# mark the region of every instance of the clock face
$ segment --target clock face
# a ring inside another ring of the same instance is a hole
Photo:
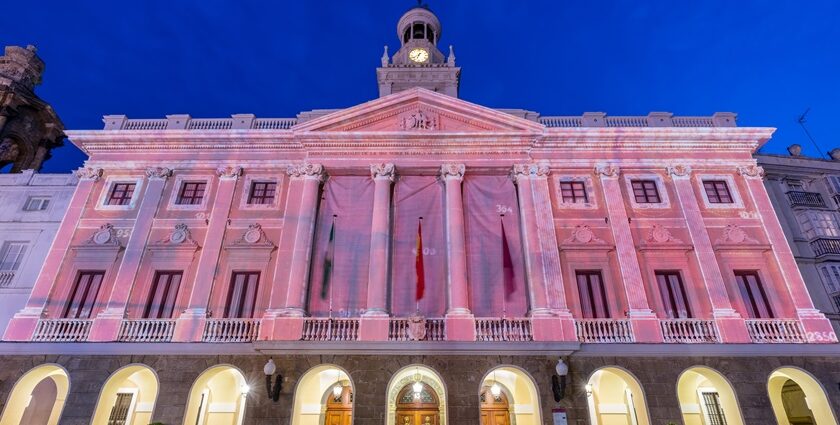
[[[419,48],[415,48],[409,52],[409,59],[416,63],[424,63],[429,59],[429,54],[427,50]]]

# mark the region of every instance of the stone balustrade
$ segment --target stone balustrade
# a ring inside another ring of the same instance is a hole
[[[476,340],[486,342],[513,342],[532,341],[533,337],[530,319],[526,318],[476,318]]]
[[[719,342],[718,334],[713,320],[689,319],[665,319],[660,321],[664,342],[669,343],[714,343]]]
[[[350,318],[307,318],[304,322],[301,340],[306,341],[354,341],[358,340],[359,332],[359,320]]]
[[[91,319],[42,319],[38,321],[32,340],[36,342],[79,342],[87,340],[93,320]]]
[[[575,321],[578,340],[585,343],[629,343],[634,342],[634,339],[630,321],[626,319],[579,319]]]
[[[118,341],[125,342],[170,342],[174,333],[175,319],[135,319],[133,320],[124,320],[121,327],[118,337]]]
[[[392,318],[389,323],[389,341],[408,341],[415,340],[412,336],[410,330],[410,320],[405,318]],[[433,341],[446,341],[445,330],[445,319],[441,318],[434,318],[432,319],[426,319],[424,324],[425,328],[425,337],[418,340]]]
[[[800,322],[792,319],[747,319],[745,320],[751,340],[756,343],[805,343],[806,339]]]
[[[259,332],[259,319],[208,319],[206,325],[203,337],[203,342],[220,342],[224,343],[247,342],[251,342],[256,340]]]

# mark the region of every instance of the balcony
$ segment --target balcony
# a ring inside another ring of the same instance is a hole
[[[795,191],[788,191],[786,194],[792,207],[826,208],[828,208],[820,193],[815,192]]]
[[[171,319],[138,319],[134,320],[127,320],[123,321],[118,337],[118,341],[123,342],[170,342],[174,332],[175,320]]]
[[[15,271],[0,271],[0,287],[7,287],[11,285],[12,280],[13,280],[15,275]]]
[[[301,340],[306,341],[354,341],[358,340],[359,330],[359,320],[351,318],[305,318]]]
[[[795,320],[787,319],[745,319],[749,335],[754,343],[802,343],[806,342],[803,330],[799,322]]]
[[[31,341],[40,342],[78,342],[87,340],[93,319],[43,319],[39,320]]]
[[[664,342],[669,343],[714,343],[719,342],[715,325],[714,320],[684,319],[665,319],[660,321]]]
[[[828,255],[840,255],[840,239],[819,238],[810,242],[811,247],[817,257]]]
[[[524,318],[504,318],[500,319],[492,318],[476,318],[476,340],[484,342],[521,342],[533,340],[530,319]]]
[[[215,342],[228,343],[251,342],[256,340],[259,332],[259,319],[208,319],[206,323],[205,329],[203,337],[203,342]]]
[[[630,343],[634,342],[634,338],[629,320],[623,319],[577,319],[575,323],[578,340],[585,343]]]
[[[425,333],[422,338],[412,332],[410,320],[406,318],[395,318],[390,320],[389,327],[389,341],[412,341],[416,340],[433,341],[445,341],[445,319],[440,318],[430,319],[426,319],[422,325],[425,329]]]

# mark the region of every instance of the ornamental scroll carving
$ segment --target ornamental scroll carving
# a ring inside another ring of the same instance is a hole
[[[646,241],[650,243],[668,243],[681,244],[684,242],[679,239],[674,237],[668,229],[663,226],[656,224],[654,224],[648,233]]]
[[[256,223],[250,225],[240,238],[233,242],[233,246],[244,246],[265,247],[269,247],[273,248],[275,246],[272,242],[268,240],[260,224]]]
[[[243,170],[242,167],[236,166],[228,166],[222,167],[217,168],[216,173],[220,178],[235,178],[241,175]]]
[[[601,244],[606,243],[595,235],[590,226],[586,225],[577,225],[572,231],[571,236],[563,241],[564,244]]]
[[[735,224],[729,224],[724,229],[720,238],[716,240],[715,244],[754,244],[759,242],[752,238],[741,228]]]
[[[168,237],[160,242],[164,244],[175,245],[180,245],[197,247],[198,244],[192,239],[191,233],[187,225],[183,223],[180,223],[175,225],[173,230]]]
[[[620,170],[618,166],[613,164],[602,164],[595,167],[595,174],[599,176],[610,178],[616,178],[619,176]]]
[[[399,124],[401,129],[406,130],[439,130],[439,115],[432,112],[421,110],[409,112],[401,115],[398,119]]]
[[[76,177],[80,179],[86,179],[96,181],[100,179],[103,174],[103,168],[96,168],[84,167],[86,168],[81,168],[75,171]]]
[[[302,164],[292,164],[287,167],[287,174],[292,178],[315,178],[319,180],[323,179],[325,172],[323,165],[319,164],[304,163]]]
[[[462,180],[465,173],[465,165],[463,164],[448,163],[442,165],[440,171],[440,175],[443,180],[450,178]]]
[[[682,164],[672,165],[667,167],[666,170],[667,174],[672,177],[686,177],[690,176],[692,170],[690,166]]]
[[[97,231],[92,234],[86,242],[87,245],[112,246],[119,246],[116,231],[111,223],[106,223],[100,227]]]
[[[515,183],[521,178],[537,177],[542,178],[546,178],[550,173],[550,167],[546,164],[516,164],[512,166],[511,178]]]
[[[171,169],[164,167],[150,167],[145,170],[145,174],[147,178],[154,179],[164,179],[171,176],[173,172]]]
[[[386,178],[393,182],[394,180],[396,171],[394,163],[381,163],[377,164],[372,164],[370,167],[372,179],[382,178]]]
[[[747,178],[755,178],[760,179],[765,176],[765,172],[763,167],[755,165],[748,165],[746,166],[738,166],[737,169],[738,174]]]

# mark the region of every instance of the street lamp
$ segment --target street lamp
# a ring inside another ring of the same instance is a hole
[[[555,371],[557,373],[552,376],[552,388],[555,401],[560,402],[565,396],[566,382],[566,378],[570,369],[561,357],[556,364]]]
[[[268,398],[276,402],[279,400],[279,396],[282,388],[282,380],[283,378],[281,374],[277,374],[276,378],[272,386],[272,382],[273,376],[276,371],[276,366],[272,358],[270,358],[265,365],[263,370],[266,377],[266,387]]]

